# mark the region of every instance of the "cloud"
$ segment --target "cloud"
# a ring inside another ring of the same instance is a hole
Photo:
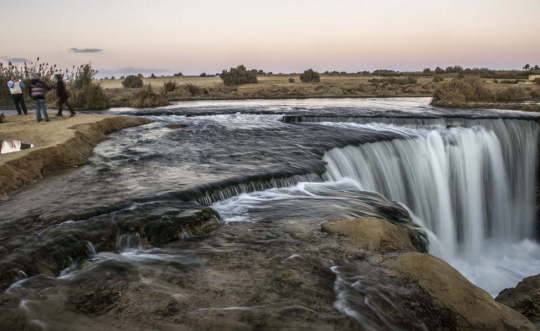
[[[102,49],[94,48],[71,48],[70,51],[77,53],[100,53],[104,51]]]
[[[25,58],[14,58],[2,57],[3,60],[6,61],[14,63],[17,63],[30,62],[30,60]]]

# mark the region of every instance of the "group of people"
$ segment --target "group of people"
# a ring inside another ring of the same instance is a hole
[[[56,116],[62,117],[62,111],[64,103],[68,108],[72,117],[76,115],[76,113],[68,102],[70,95],[63,80],[63,74],[55,74],[56,82],[53,88],[51,87],[41,80],[41,77],[39,73],[34,73],[28,88],[29,93],[35,102],[36,110],[36,118],[37,122],[42,122],[41,113],[45,121],[49,122],[48,114],[46,110],[45,99],[46,92],[54,88],[56,90],[58,110]],[[24,101],[23,92],[25,86],[24,82],[12,75],[10,80],[7,84],[10,90],[17,111],[19,115],[27,115],[27,109]]]

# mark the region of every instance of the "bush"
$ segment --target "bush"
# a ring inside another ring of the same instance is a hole
[[[295,83],[295,79],[293,78],[289,78],[288,81],[290,83]]]
[[[207,75],[204,71],[201,75],[200,73],[200,77],[207,77]]]
[[[434,105],[452,107],[461,106],[467,102],[491,102],[495,100],[495,96],[492,91],[485,87],[484,81],[475,76],[468,76],[463,79],[456,79],[446,82],[441,83],[437,89],[434,92],[433,98],[431,103]]]
[[[497,84],[498,83],[500,82],[496,79],[492,81],[494,82],[493,83]]]
[[[143,78],[145,77],[143,75],[139,73],[137,76],[137,77],[142,79]]]
[[[312,82],[320,82],[320,74],[315,71],[311,69],[307,69],[309,70],[305,70],[303,74],[300,75],[300,78],[301,82],[307,83]]]
[[[235,68],[231,68],[230,71],[225,70],[225,68],[219,76],[222,80],[225,85],[230,86],[241,85],[246,84],[257,83],[257,78],[255,73],[251,71],[248,71],[244,65],[240,65]]]
[[[538,85],[540,85],[540,78],[537,78],[533,80],[534,83]]]
[[[180,72],[179,73],[175,73],[173,76],[177,77],[182,76],[184,75]]]
[[[122,84],[124,88],[139,88],[143,87],[143,81],[141,77],[132,75],[128,75],[122,82]]]
[[[439,75],[435,75],[432,81],[435,83],[441,82],[445,80],[444,79],[443,77]]]
[[[500,101],[506,102],[517,101],[522,101],[528,99],[529,96],[527,92],[523,88],[519,87],[511,87],[506,89],[505,89],[497,93],[497,100]]]
[[[157,78],[157,77],[152,73],[150,77],[150,78],[154,78],[152,79]]]
[[[109,108],[109,98],[105,94],[99,83],[95,84],[91,83],[86,85],[79,89],[75,88],[71,89],[71,96],[69,101],[73,108],[78,109],[100,110]]]
[[[163,90],[165,93],[172,92],[178,87],[177,83],[172,81],[166,81],[168,82],[164,82],[163,89]]]
[[[189,83],[183,86],[184,89],[193,96],[195,96],[201,94],[201,89],[196,85]]]
[[[501,80],[501,82],[499,83],[504,84],[517,84],[521,81],[518,79],[514,79],[516,80]]]
[[[133,98],[130,102],[130,107],[142,108],[149,107],[164,106],[169,104],[168,100],[163,96],[154,92],[151,85],[147,84],[148,85],[144,85],[142,89],[136,92],[133,96]]]

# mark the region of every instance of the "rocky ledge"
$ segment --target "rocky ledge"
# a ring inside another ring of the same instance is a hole
[[[539,298],[540,278],[527,281],[521,287],[501,293],[496,302],[488,293],[471,283],[449,264],[433,256],[421,252],[411,239],[418,238],[418,228],[411,224],[393,224],[386,220],[370,217],[327,222],[321,226],[323,230],[339,236],[348,243],[356,246],[369,256],[370,260],[376,263],[386,276],[390,277],[393,283],[400,283],[406,291],[401,294],[400,306],[412,316],[422,317],[424,328],[439,330],[536,330],[535,326],[525,317],[520,312],[529,317],[533,315],[537,317],[538,310],[528,308],[529,297]],[[529,291],[532,285],[536,292]],[[514,291],[521,294],[514,295]]]

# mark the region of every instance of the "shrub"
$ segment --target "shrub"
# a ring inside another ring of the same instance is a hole
[[[124,88],[139,88],[143,87],[143,81],[141,77],[132,75],[128,75],[122,82],[122,84]]]
[[[137,76],[138,77],[142,79],[143,78],[145,77],[143,75],[139,73]]]
[[[111,76],[111,80],[115,80],[116,79],[115,76]]]
[[[517,84],[521,81],[518,79],[514,79],[516,80],[501,80],[501,82],[499,83],[504,84]]]
[[[224,69],[220,75],[219,75],[225,85],[229,86],[240,85],[244,84],[257,83],[257,78],[255,73],[251,71],[248,71],[244,65],[240,65],[235,68],[232,68],[228,71]]]
[[[434,92],[433,98],[431,103],[434,105],[452,107],[461,106],[467,102],[490,102],[495,100],[495,96],[492,91],[485,87],[484,81],[475,76],[468,76],[463,79],[456,79],[446,82],[441,83],[437,89]]]
[[[494,79],[493,82],[494,83],[496,84],[500,82],[496,79]]]
[[[158,78],[152,73],[150,77],[151,78]]]
[[[201,89],[196,85],[189,83],[183,86],[184,89],[193,96],[195,96],[201,94]]]
[[[163,96],[154,92],[151,85],[148,84],[143,86],[143,88],[138,91],[134,94],[129,106],[139,108],[150,107],[163,106],[169,104],[168,100]]]
[[[178,73],[176,73],[172,76],[179,77],[177,76],[182,76],[184,75],[180,72]]]
[[[207,77],[207,75],[204,71],[201,75],[200,73],[200,77]]]
[[[309,70],[305,70],[303,74],[300,75],[300,78],[301,82],[307,83],[312,82],[320,82],[320,74],[315,71],[311,69],[307,69]]]
[[[91,83],[86,85],[79,89],[75,88],[70,90],[71,94],[69,101],[73,108],[78,109],[87,109],[94,110],[109,109],[109,98],[105,94],[99,83],[95,84]]]
[[[538,85],[540,85],[540,78],[537,78],[533,80],[534,83]]]
[[[522,101],[528,99],[528,93],[523,88],[519,87],[512,87],[502,90],[497,93],[497,100],[500,101],[506,102],[517,101]]]
[[[289,78],[288,81],[290,83],[295,83],[295,79],[293,78]]]
[[[177,83],[172,81],[166,81],[168,82],[164,82],[163,89],[163,90],[165,93],[172,92],[178,87]]]
[[[423,73],[431,73],[431,69],[429,68],[425,68],[423,71]]]
[[[444,81],[444,78],[443,77],[439,75],[435,75],[432,81],[435,83]]]

